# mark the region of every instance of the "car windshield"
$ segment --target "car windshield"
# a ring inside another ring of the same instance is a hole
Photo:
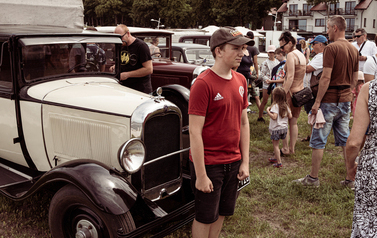
[[[196,64],[212,63],[212,64],[214,63],[214,59],[211,51],[209,50],[211,49],[190,49],[186,50],[186,56],[189,63]]]
[[[142,40],[148,45],[150,52],[152,58],[170,58],[169,52],[170,40],[170,36],[147,36],[135,34],[133,35]]]
[[[62,74],[89,73],[93,74],[94,72],[114,74],[114,72],[110,72],[110,67],[115,64],[115,43],[96,43],[66,43],[52,44],[26,45],[22,47],[23,76],[26,82],[33,81],[40,78],[62,75]]]

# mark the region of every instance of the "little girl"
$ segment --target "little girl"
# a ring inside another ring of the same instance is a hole
[[[286,94],[285,90],[281,87],[276,87],[272,92],[273,104],[267,108],[267,112],[270,118],[269,130],[273,144],[274,150],[274,158],[269,158],[269,162],[272,163],[274,167],[278,168],[282,167],[281,156],[280,158],[279,139],[285,139],[287,134],[288,126],[288,119],[292,118],[292,115],[288,105],[286,102]]]

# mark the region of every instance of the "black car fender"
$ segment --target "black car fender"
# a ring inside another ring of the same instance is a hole
[[[129,211],[136,201],[138,194],[136,189],[117,171],[97,161],[80,159],[81,160],[74,160],[60,165],[45,173],[37,182],[33,187],[37,187],[52,183],[62,186],[69,183],[77,187],[101,210],[110,214],[119,215]]]
[[[182,115],[182,126],[184,127],[188,125],[188,106],[190,91],[189,89],[181,85],[175,84],[169,84],[171,85],[166,85],[161,87],[162,89],[162,96],[167,100],[168,100],[178,106],[181,111]],[[156,96],[158,92],[154,91],[152,95]]]

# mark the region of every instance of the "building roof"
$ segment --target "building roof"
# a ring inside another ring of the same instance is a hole
[[[320,3],[310,9],[310,11],[326,11],[327,9],[327,5],[324,3]]]
[[[277,11],[278,13],[282,13],[288,11],[287,5],[286,1],[285,3],[283,3]]]
[[[366,10],[369,6],[371,4],[372,0],[362,0],[364,1],[360,1],[360,3],[355,6],[355,10]]]

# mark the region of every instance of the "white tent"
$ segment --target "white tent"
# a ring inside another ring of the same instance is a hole
[[[202,29],[204,30],[211,34],[218,29],[220,28],[218,26],[210,25]]]
[[[33,25],[56,26],[61,26],[69,28],[75,28],[84,29],[84,9],[82,0],[36,0],[32,1],[18,0],[0,0],[0,24]]]
[[[262,37],[264,36],[256,31],[253,31],[247,28],[239,26],[236,26],[238,27],[234,27],[244,35],[248,34],[247,33],[247,32],[252,31],[254,33],[254,37]]]

